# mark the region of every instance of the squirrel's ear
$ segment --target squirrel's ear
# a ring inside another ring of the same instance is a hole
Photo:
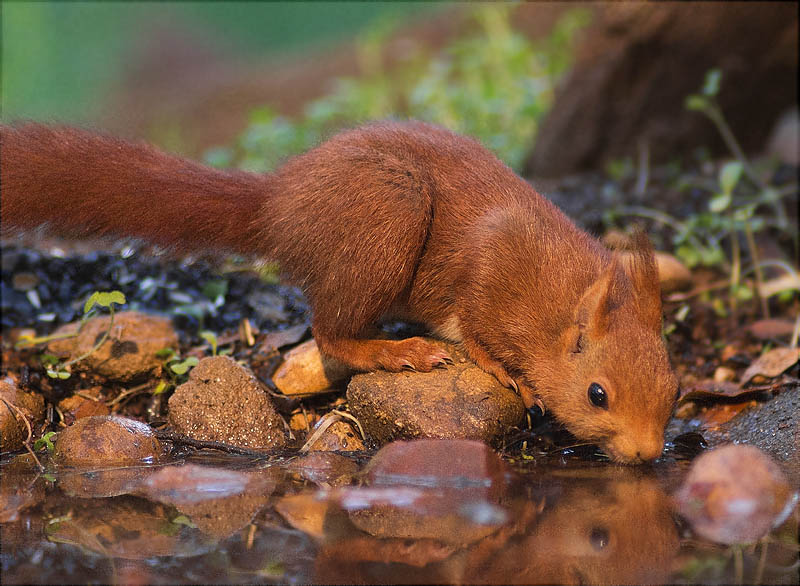
[[[654,251],[649,239],[643,230],[638,228],[633,232],[631,252],[624,254],[624,267],[631,281],[634,292],[634,302],[637,313],[645,325],[660,332],[662,316],[661,291]]]
[[[581,333],[588,333],[591,337],[601,336],[607,331],[610,325],[611,313],[618,305],[618,290],[621,284],[620,280],[626,279],[622,273],[620,257],[618,253],[614,253],[610,263],[601,273],[592,285],[586,290],[578,304],[575,315],[575,321]]]

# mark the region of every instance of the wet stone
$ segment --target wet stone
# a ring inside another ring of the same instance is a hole
[[[199,440],[221,442],[242,447],[268,449],[278,448],[285,444],[285,426],[262,387],[250,370],[237,364],[234,360],[225,356],[203,358],[189,373],[189,380],[177,388],[169,400],[169,424],[178,432]]]
[[[80,394],[75,394],[60,401],[58,406],[62,413],[66,424],[71,425],[76,419],[80,419],[86,417],[110,414],[110,409],[101,399],[99,388],[83,390]]]
[[[318,451],[312,451],[307,454],[291,461],[287,467],[288,471],[298,474],[303,478],[316,484],[326,484],[332,486],[348,485],[358,471],[358,467],[356,463],[344,456],[332,452]]]
[[[77,420],[73,425],[60,432],[55,443],[55,459],[61,465],[81,467],[119,465],[129,465],[157,461],[162,453],[162,448],[152,429],[146,424],[132,419],[114,416],[94,416]]]
[[[44,399],[39,395],[21,391],[10,379],[0,380],[0,432],[0,449],[4,452],[15,451],[21,448],[28,435],[28,429],[22,417],[26,418],[31,426],[42,421],[44,414]],[[12,409],[5,403],[12,404]]]
[[[102,346],[81,361],[75,364],[73,368],[90,371],[113,380],[129,381],[160,370],[163,360],[156,355],[165,348],[178,348],[178,339],[169,319],[132,311],[116,313],[110,335]],[[108,329],[111,316],[105,315],[88,320],[77,337],[51,341],[48,345],[48,351],[65,358],[71,358],[88,352]],[[79,328],[79,322],[74,322],[57,329],[55,335],[74,332]]]
[[[403,373],[373,372],[354,376],[348,386],[347,397],[350,409],[360,422],[369,438],[381,445],[394,439],[433,438],[472,439],[491,442],[522,421],[524,414],[524,406],[519,396],[503,386],[493,377],[470,362],[462,361],[446,368],[440,368],[428,373]],[[452,356],[457,357],[457,353],[448,348]]]
[[[702,537],[721,543],[752,543],[764,536],[769,530],[783,522],[791,512],[798,499],[797,493],[790,485],[778,464],[755,446],[729,444],[703,454],[696,459],[675,497],[679,513],[690,522],[694,530]]]

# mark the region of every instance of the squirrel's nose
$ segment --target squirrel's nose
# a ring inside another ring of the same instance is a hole
[[[608,446],[613,455],[618,461],[630,463],[637,463],[650,461],[654,460],[660,456],[663,450],[663,437],[659,436],[636,438],[617,435],[612,440]]]
[[[664,443],[662,436],[657,438],[654,438],[640,445],[637,450],[636,454],[639,459],[643,461],[649,461],[657,459],[662,454]]]

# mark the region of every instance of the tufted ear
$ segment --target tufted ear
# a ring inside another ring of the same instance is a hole
[[[582,336],[585,332],[592,337],[599,337],[606,333],[611,323],[611,313],[619,304],[621,300],[621,291],[624,286],[625,277],[622,266],[622,262],[618,253],[614,253],[610,263],[600,274],[593,284],[586,290],[578,304],[575,314],[575,322]]]
[[[625,254],[623,264],[632,284],[635,309],[640,318],[645,326],[654,329],[660,333],[662,316],[661,291],[657,266],[654,251],[649,239],[643,230],[637,228],[632,237],[632,246],[629,252]]]

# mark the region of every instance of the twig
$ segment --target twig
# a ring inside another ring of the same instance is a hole
[[[675,293],[666,297],[665,300],[669,302],[680,302],[685,301],[700,294],[730,286],[730,280],[726,278],[726,280],[714,282],[694,289],[685,293]]]
[[[164,430],[155,430],[155,436],[160,440],[165,440],[173,443],[198,449],[212,449],[236,455],[241,455],[260,459],[264,459],[277,454],[280,450],[276,449],[258,450],[240,447],[214,441],[199,440],[173,432]]]

